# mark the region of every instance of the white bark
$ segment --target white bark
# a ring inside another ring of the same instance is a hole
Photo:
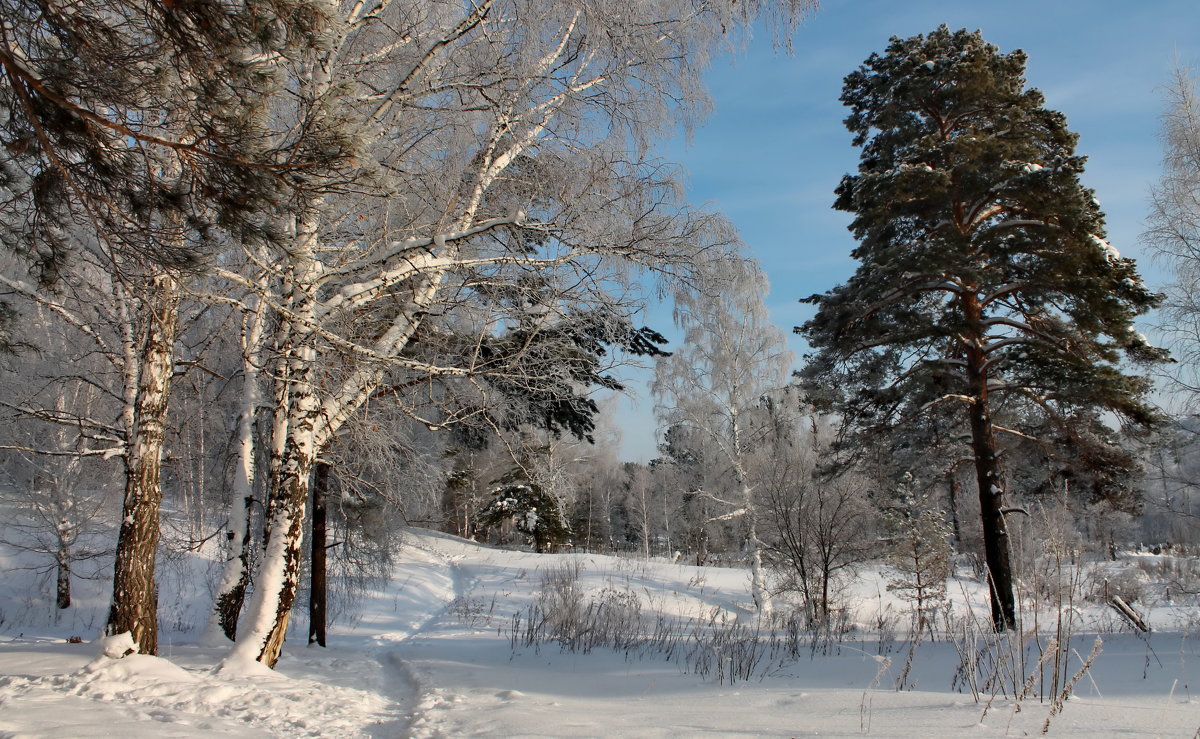
[[[725,263],[726,274],[716,275],[708,293],[682,294],[675,320],[686,330],[682,348],[670,357],[659,360],[653,389],[659,400],[657,412],[663,423],[688,427],[707,443],[707,452],[698,456],[716,468],[708,473],[715,489],[707,491],[713,500],[736,500],[744,523],[753,599],[761,615],[771,614],[773,607],[764,564],[758,522],[759,510],[749,469],[755,450],[771,430],[769,424],[747,422],[747,413],[758,404],[767,392],[783,386],[792,359],[781,332],[770,323],[763,300],[766,290],[766,279],[752,262]]]
[[[146,306],[141,310],[145,323],[136,345],[127,344],[127,351],[133,355],[128,360],[138,371],[127,367],[127,379],[138,378],[131,399],[127,399],[127,416],[132,416],[132,428],[127,447],[125,498],[115,560],[112,603],[105,631],[109,636],[131,631],[141,654],[157,654],[157,591],[155,583],[155,567],[159,533],[159,510],[162,498],[160,480],[170,383],[174,370],[174,353],[178,324],[179,284],[171,275],[160,275],[151,279],[139,301]]]
[[[252,506],[255,476],[255,422],[261,395],[260,383],[262,344],[265,329],[266,311],[260,304],[251,315],[243,317],[242,342],[242,391],[236,439],[236,460],[227,528],[228,557],[217,588],[214,604],[202,642],[209,645],[224,644],[231,635],[230,626],[236,627],[236,619],[248,581],[247,561],[249,538],[250,511]]]
[[[544,275],[546,310],[563,312],[575,303],[632,313],[633,307],[609,293],[613,285],[630,285],[635,267],[687,272],[701,255],[722,251],[733,239],[722,219],[692,213],[676,201],[675,184],[629,149],[699,114],[704,107],[695,60],[726,32],[762,7],[715,3],[699,16],[690,2],[667,8],[622,4],[619,14],[610,7],[510,0],[464,6],[395,0],[372,7],[355,3],[321,59],[291,86],[298,99],[320,102],[338,93],[337,115],[345,115],[390,191],[386,198],[349,205],[333,196],[307,214],[277,278],[286,288],[262,295],[288,327],[277,351],[291,359],[284,392],[290,407],[278,475],[273,475],[268,556],[291,557],[292,546],[276,541],[282,532],[297,536],[312,462],[394,373],[404,380],[428,380],[426,394],[407,400],[406,410],[432,427],[454,421],[435,405],[434,381],[461,377],[463,389],[490,403],[483,378],[507,370],[502,362],[481,360],[479,350],[433,359],[410,350],[414,338],[432,322],[455,337],[476,330],[480,345],[506,327],[508,308],[485,294],[486,288]],[[250,623],[266,623],[264,609],[277,611],[271,637],[256,627],[245,638],[264,646],[260,659],[273,663],[290,600],[292,567],[269,561],[265,566],[283,590],[277,599],[256,597]]]
[[[246,612],[246,627],[241,628],[229,659],[234,663],[255,658],[273,667],[278,660],[298,582],[304,521],[309,485],[309,474],[316,457],[318,439],[327,425],[322,422],[320,404],[313,378],[316,355],[311,331],[303,330],[312,323],[315,303],[311,287],[322,268],[315,255],[320,221],[320,199],[313,199],[297,221],[295,244],[288,268],[287,294],[283,296],[297,321],[285,321],[277,337],[287,344],[275,348],[281,353],[286,374],[275,381],[286,384],[276,390],[276,396],[287,401],[286,425],[277,413],[273,452],[281,453],[277,474],[273,474],[267,509],[266,545],[253,597]]]

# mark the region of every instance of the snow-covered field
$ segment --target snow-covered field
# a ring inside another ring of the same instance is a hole
[[[1031,695],[1018,702],[984,686],[951,688],[965,651],[943,635],[918,647],[902,691],[894,688],[909,658],[899,603],[893,599],[879,573],[869,570],[847,597],[857,628],[827,649],[800,648],[800,658],[763,654],[748,681],[718,680],[734,665],[683,642],[669,657],[648,648],[598,648],[588,653],[563,651],[557,644],[524,645],[529,621],[513,619],[536,601],[547,571],[564,576],[585,601],[624,602],[650,620],[751,624],[747,571],[579,554],[541,555],[497,550],[418,529],[409,534],[391,584],[368,593],[359,618],[333,627],[329,649],[308,648],[294,632],[278,671],[220,667],[227,649],[195,646],[205,607],[203,593],[160,592],[167,627],[160,656],[108,657],[95,637],[104,609],[104,582],[85,583],[77,589],[77,604],[55,624],[51,608],[18,587],[30,579],[5,559],[4,605],[0,606],[0,737],[67,737],[326,736],[330,737],[589,736],[1016,736],[1040,734],[1052,709],[1045,684],[1030,680]],[[1155,632],[1145,638],[1131,634],[1112,613],[1096,605],[1077,606],[1067,674],[1075,675],[1100,635],[1102,650],[1074,685],[1074,694],[1049,723],[1049,736],[1200,736],[1200,642],[1194,634],[1195,606],[1170,608],[1164,603],[1149,613]],[[959,623],[969,623],[965,602],[983,603],[978,584],[968,579],[951,584]],[[1057,619],[1042,613],[1040,643],[1047,644]],[[1009,674],[1036,675],[1036,653]],[[880,622],[898,639],[880,641]],[[85,643],[66,643],[69,636],[82,636]]]

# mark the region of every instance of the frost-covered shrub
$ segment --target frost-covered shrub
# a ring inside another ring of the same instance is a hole
[[[545,570],[535,602],[522,614],[516,614],[513,619],[512,636],[513,645],[537,646],[546,642],[557,642],[565,651],[587,653],[600,646],[616,649],[630,649],[641,643],[648,626],[644,621],[640,596],[633,591],[610,586],[589,594],[580,583],[580,566],[576,561],[563,566]]]
[[[1134,564],[1152,580],[1162,583],[1164,594],[1168,599],[1181,595],[1192,595],[1200,593],[1200,557],[1192,556],[1178,556],[1164,554],[1152,557],[1142,556],[1133,559]]]
[[[1100,603],[1108,602],[1115,596],[1131,604],[1145,599],[1151,585],[1151,579],[1149,575],[1137,567],[1123,567],[1119,568],[1108,568],[1097,570],[1090,579],[1092,584],[1087,595],[1088,599]]]

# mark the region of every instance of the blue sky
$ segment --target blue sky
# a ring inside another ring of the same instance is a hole
[[[1095,190],[1107,217],[1109,241],[1126,256],[1136,257],[1147,281],[1154,286],[1167,280],[1164,271],[1146,256],[1139,240],[1147,207],[1147,193],[1160,172],[1159,122],[1163,109],[1163,89],[1177,65],[1200,67],[1200,0],[1155,0],[1140,3],[1111,0],[1008,0],[1001,2],[934,0],[827,0],[797,31],[790,56],[772,47],[770,33],[762,33],[738,54],[718,57],[706,77],[716,110],[688,141],[681,135],[661,146],[661,156],[686,167],[689,200],[728,215],[768,275],[773,289],[767,300],[774,320],[788,333],[810,315],[811,307],[798,304],[798,298],[827,290],[849,278],[856,265],[848,256],[855,243],[846,228],[850,216],[832,210],[833,190],[843,174],[855,170],[858,154],[842,122],[846,114],[839,101],[843,78],[874,52],[882,51],[890,37],[926,33],[944,22],[952,28],[982,29],[985,39],[1006,51],[1021,48],[1028,54],[1027,83],[1045,93],[1047,107],[1064,112],[1070,128],[1080,134],[1078,152],[1089,157],[1083,181]],[[654,457],[652,402],[638,372],[629,374],[638,398],[623,401],[616,420],[622,431],[622,457],[635,461]],[[670,323],[669,309],[649,315],[656,329]],[[800,338],[791,337],[798,358],[806,350]]]

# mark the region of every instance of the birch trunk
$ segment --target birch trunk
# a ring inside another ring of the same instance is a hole
[[[310,476],[320,442],[328,438],[321,421],[322,409],[314,379],[316,352],[312,330],[315,311],[314,286],[321,270],[315,254],[321,220],[321,198],[314,198],[297,221],[295,246],[291,254],[285,298],[291,317],[283,321],[277,336],[282,368],[287,372],[276,379],[276,397],[287,410],[284,418],[277,407],[272,450],[272,483],[268,498],[264,557],[248,613],[249,630],[240,636],[230,658],[236,661],[255,659],[274,668],[280,655],[299,579],[305,513],[310,489]]]
[[[743,483],[742,488],[748,539],[751,547],[750,558],[752,596],[760,615],[770,615],[773,611],[773,603],[767,583],[767,578],[762,555],[762,547],[758,532],[757,517],[752,487]]]
[[[320,405],[310,378],[311,371],[293,372],[287,443],[277,484],[269,499],[265,535],[266,543],[263,559],[248,612],[248,622],[239,637],[232,655],[234,662],[253,658],[273,668],[279,659],[298,585],[302,556],[304,522],[310,490],[310,477],[316,457]],[[312,350],[301,350],[295,364],[311,362]]]
[[[769,616],[773,611],[773,604],[767,584],[767,578],[762,556],[762,543],[759,536],[757,523],[758,513],[753,488],[748,481],[748,476],[743,459],[744,441],[739,409],[731,404],[728,413],[731,423],[730,427],[731,435],[730,454],[736,480],[741,492],[748,542],[750,546],[751,594],[760,616]]]
[[[178,324],[179,291],[175,278],[163,275],[152,279],[145,296],[139,298],[145,306],[146,322],[139,351],[133,353],[137,363],[137,381],[132,403],[126,415],[133,419],[126,451],[126,479],[122,521],[117,541],[112,602],[105,631],[109,635],[130,632],[141,654],[157,654],[157,595],[155,579],[156,558],[159,535],[159,512],[162,495],[160,484],[162,455],[170,384],[174,367],[174,348]]]
[[[273,667],[279,659],[299,581],[305,513],[311,487],[310,476],[317,457],[354,411],[363,405],[380,384],[384,372],[370,363],[359,368],[322,400],[318,395],[314,374],[317,355],[310,342],[316,307],[311,297],[321,267],[311,256],[315,247],[317,220],[305,224],[308,246],[294,252],[296,284],[291,287],[291,324],[286,337],[291,353],[286,379],[289,408],[286,423],[278,424],[281,465],[271,484],[264,561],[250,609],[253,630],[244,642],[257,645],[257,660]],[[435,299],[444,276],[434,272],[416,291],[409,310],[402,311],[371,347],[379,356],[393,356],[405,347],[420,325],[420,315]],[[246,659],[251,647],[239,639],[233,658]]]
[[[56,480],[52,479],[54,511],[59,516],[56,525],[56,606],[60,609],[68,609],[71,604],[71,565],[73,558],[72,546],[78,532],[76,527],[69,520],[67,512],[74,507],[70,490],[76,481],[81,462],[80,457],[67,457]],[[72,445],[66,426],[59,426],[55,433],[57,449],[63,452],[79,451],[81,438],[77,433]],[[62,417],[66,417],[68,403],[62,393],[58,394],[54,400],[56,412]]]
[[[242,401],[237,432],[237,461],[232,490],[227,535],[229,558],[226,562],[218,588],[213,608],[203,641],[209,644],[236,639],[238,622],[249,581],[250,530],[251,511],[254,502],[255,458],[255,423],[260,397],[260,348],[265,320],[265,310],[260,306],[248,324],[243,326],[243,378]]]
[[[65,539],[60,534],[59,548],[56,554],[57,575],[56,588],[56,608],[61,609],[66,609],[70,607],[71,603],[70,565],[71,561],[71,553],[70,548]]]

